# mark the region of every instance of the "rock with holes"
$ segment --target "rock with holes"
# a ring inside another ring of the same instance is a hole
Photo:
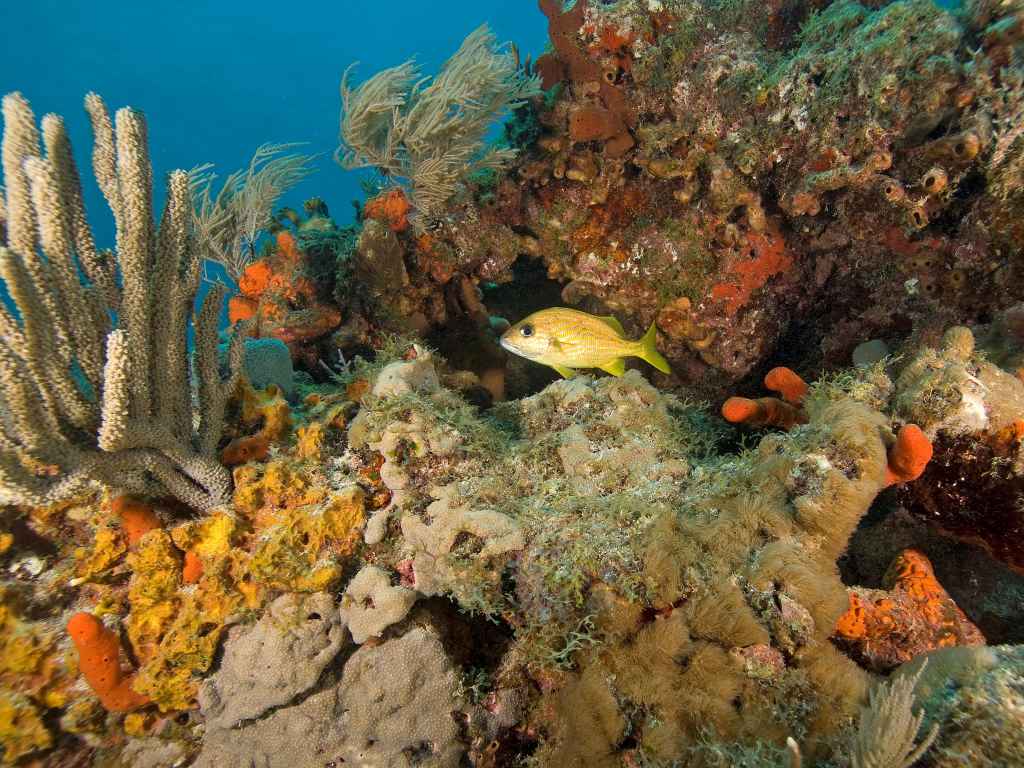
[[[309,595],[287,594],[275,600],[261,619],[252,627],[239,627],[232,630],[226,643],[223,660],[218,671],[203,684],[197,697],[209,730],[236,728],[240,722],[258,718],[273,708],[285,705],[315,686],[328,664],[338,656],[346,636],[344,622],[331,596],[324,592]]]
[[[435,499],[427,508],[427,521],[411,514],[404,516],[401,522],[402,533],[406,543],[415,553],[413,559],[414,584],[417,591],[427,596],[433,596],[456,587],[461,575],[470,570],[501,573],[498,565],[514,553],[523,549],[524,541],[522,530],[512,518],[493,510],[476,510],[459,500],[457,490],[453,484],[432,491]],[[459,542],[471,542],[460,548]]]
[[[455,717],[465,704],[460,695],[459,674],[434,633],[424,628],[417,628],[400,637],[376,647],[364,646],[351,657],[345,667],[338,702],[341,708],[341,728],[345,734],[344,745],[336,755],[339,764],[383,768],[402,768],[413,765],[423,768],[457,768],[466,749],[459,739],[459,728]]]
[[[172,768],[177,765],[183,764],[187,754],[186,747],[181,743],[153,737],[133,738],[128,741],[121,755],[122,764],[131,768]]]
[[[378,637],[390,626],[404,619],[417,599],[416,592],[405,587],[392,585],[388,573],[382,569],[371,565],[366,565],[356,575],[349,584],[342,599],[340,612],[350,631],[354,642],[361,644],[371,637]]]
[[[208,730],[194,768],[222,768],[238,766],[258,766],[262,768],[310,768],[330,765],[372,768],[458,768],[465,752],[455,717],[465,704],[460,695],[459,674],[434,632],[419,627],[400,637],[374,647],[364,645],[349,658],[339,681],[336,676],[311,694],[238,728]]]

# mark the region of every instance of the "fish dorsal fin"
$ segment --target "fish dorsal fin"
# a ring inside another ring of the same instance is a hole
[[[559,373],[563,378],[568,379],[573,378],[576,372],[572,369],[564,366],[558,365],[551,365],[551,367]]]
[[[618,358],[614,360],[598,367],[606,372],[615,376],[620,376],[624,374],[625,370],[625,366],[623,358]]]
[[[623,327],[619,321],[613,316],[609,315],[610,316],[597,316],[600,320],[617,332],[620,336],[625,337],[625,332]]]

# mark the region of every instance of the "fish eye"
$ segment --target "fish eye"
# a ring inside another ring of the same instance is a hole
[[[526,324],[521,327],[520,331],[521,335],[525,337],[529,337],[533,335],[534,329],[532,325]]]

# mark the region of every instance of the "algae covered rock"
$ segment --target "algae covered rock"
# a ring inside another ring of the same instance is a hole
[[[377,768],[403,768],[414,765],[430,768],[457,768],[465,749],[459,740],[459,728],[453,716],[463,705],[459,690],[460,678],[435,633],[419,627],[402,636],[375,647],[363,646],[346,661],[342,674],[296,703],[270,711],[266,716],[233,729],[215,729],[208,732],[195,768],[218,768],[255,765],[264,768],[303,768],[328,765],[353,765]]]
[[[459,581],[474,575],[474,564],[486,569],[486,563],[520,550],[525,546],[521,529],[514,520],[498,511],[472,508],[464,502],[458,500],[456,491],[451,485],[436,491],[436,499],[427,507],[430,524],[410,514],[402,518],[402,532],[406,543],[415,553],[413,560],[414,583],[417,591],[429,596],[456,589]],[[476,543],[463,552],[455,550],[460,539],[469,539]]]
[[[202,712],[211,730],[233,728],[240,722],[257,718],[272,709],[286,704],[315,686],[323,671],[338,654],[345,639],[345,627],[332,598],[324,592],[308,595],[286,594],[274,601],[264,616],[253,627],[232,629],[225,647],[224,658],[218,671],[204,682],[198,697]]]
[[[925,727],[938,726],[938,737],[927,757],[927,764],[936,768],[951,768],[968,765],[974,768],[997,768],[1024,765],[1024,645],[972,648],[951,648],[935,651],[905,664],[896,673],[901,676],[920,675],[915,688],[916,699],[926,712]]]
[[[340,615],[350,630],[354,643],[361,644],[372,637],[379,637],[385,629],[405,618],[418,597],[414,591],[401,586],[392,586],[388,574],[382,569],[368,564],[362,568],[349,584],[342,598]]]
[[[457,768],[465,747],[459,742],[459,728],[454,716],[463,704],[459,691],[460,678],[436,636],[426,629],[418,628],[401,637],[374,648],[364,646],[352,656],[346,665],[338,696],[341,713],[340,727],[345,734],[345,741],[337,753],[347,764],[399,768],[412,764],[433,768]]]

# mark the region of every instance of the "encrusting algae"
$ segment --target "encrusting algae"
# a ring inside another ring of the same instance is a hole
[[[0,220],[0,274],[12,302],[0,311],[0,755],[3,765],[161,767],[362,765],[503,768],[746,768],[1024,765],[1024,600],[1024,297],[1020,253],[1024,169],[1024,11],[1019,2],[968,2],[954,14],[927,0],[803,2],[539,2],[553,46],[534,62],[480,27],[431,79],[406,62],[343,89],[340,162],[383,171],[347,227],[334,222],[323,199],[275,211],[272,197],[308,175],[313,159],[270,145],[216,197],[204,171],[170,173],[164,215],[157,217],[142,113],[86,102],[94,132],[93,173],[116,218],[116,253],[96,248],[65,123],[51,114],[38,124],[21,95],[5,97]],[[194,308],[204,258],[221,262],[238,285],[220,336],[221,286]],[[504,143],[488,149],[484,138],[504,119]]]

